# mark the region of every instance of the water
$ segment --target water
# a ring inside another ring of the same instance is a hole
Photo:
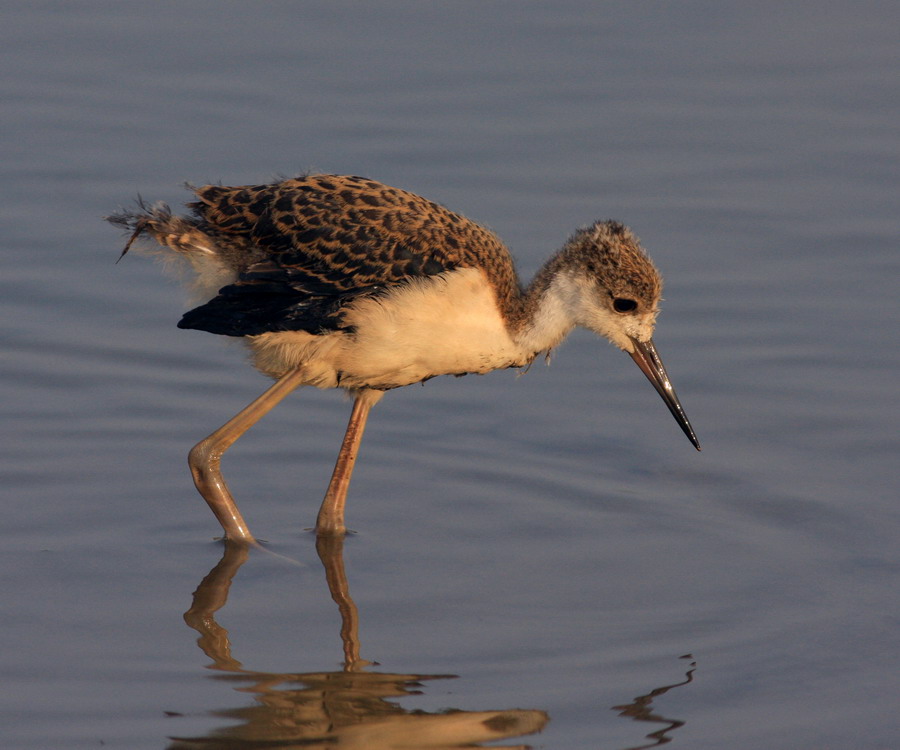
[[[588,3],[88,3],[5,3],[2,28],[2,357],[4,522],[0,558],[4,748],[332,746],[374,747],[530,744],[535,747],[834,748],[896,748],[898,672],[897,354],[899,13],[894,3]],[[389,394],[374,411],[351,492],[346,548],[318,553],[309,534],[349,408],[340,394],[302,391],[266,418],[227,455],[224,470],[252,528],[269,546],[245,560],[213,540],[219,529],[186,474],[186,451],[266,387],[235,348],[211,335],[176,330],[185,295],[151,263],[135,256],[113,265],[123,239],[99,218],[137,196],[182,203],[181,181],[254,182],[307,169],[362,174],[426,195],[491,226],[513,247],[525,277],[579,224],[612,216],[632,225],[667,277],[666,301],[655,338],[705,450],[697,455],[629,358],[582,332],[531,372],[438,380]]]

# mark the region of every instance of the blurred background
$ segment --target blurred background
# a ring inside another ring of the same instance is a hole
[[[0,555],[4,747],[458,747],[496,743],[551,748],[861,748],[895,747],[898,680],[898,310],[900,9],[894,2],[532,2],[199,2],[5,2],[0,27],[0,289],[3,509]],[[351,490],[345,548],[318,550],[310,533],[350,409],[342,393],[304,390],[290,397],[228,452],[223,469],[253,531],[267,544],[248,558],[214,540],[221,530],[190,482],[186,451],[268,387],[232,340],[174,327],[188,303],[185,292],[153,262],[131,254],[116,266],[125,237],[101,218],[141,197],[178,206],[191,198],[183,183],[253,184],[310,170],[364,175],[427,196],[492,228],[509,244],[525,281],[576,227],[615,217],[635,229],[667,280],[655,341],[705,450],[695,452],[629,357],[582,331],[528,372],[438,379],[388,394],[373,412]]]

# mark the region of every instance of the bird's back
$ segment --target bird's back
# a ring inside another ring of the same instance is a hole
[[[154,224],[148,214],[130,223],[137,230],[143,229],[163,243],[189,254],[199,247],[215,252],[238,276],[207,303],[188,312],[178,325],[237,337],[273,331],[302,330],[316,333],[340,328],[342,307],[360,295],[379,294],[412,278],[432,276],[459,268],[480,268],[495,291],[500,309],[512,311],[519,301],[519,283],[509,251],[493,233],[462,216],[417,195],[355,176],[315,175],[263,185],[233,187],[210,185],[196,189],[197,200],[189,205],[194,216],[183,219],[169,217],[169,224]],[[199,233],[206,241],[184,241],[192,233]],[[172,222],[184,222],[183,231],[173,231]]]

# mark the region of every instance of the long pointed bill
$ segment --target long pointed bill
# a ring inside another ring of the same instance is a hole
[[[672,386],[661,359],[658,354],[652,341],[641,342],[632,337],[631,341],[634,347],[631,357],[650,381],[665,403],[683,431],[698,451],[701,449],[699,442]]]

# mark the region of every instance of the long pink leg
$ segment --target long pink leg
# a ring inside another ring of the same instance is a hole
[[[221,456],[237,439],[302,383],[304,376],[302,369],[296,369],[284,375],[259,397],[221,427],[197,444],[190,452],[188,460],[195,485],[224,529],[226,538],[237,541],[255,542],[230,492],[220,471]]]
[[[383,395],[383,391],[364,389],[357,393],[346,432],[340,450],[328,489],[324,498],[317,518],[316,529],[317,535],[337,535],[346,533],[344,513],[348,488],[368,416],[372,406],[380,400]]]

